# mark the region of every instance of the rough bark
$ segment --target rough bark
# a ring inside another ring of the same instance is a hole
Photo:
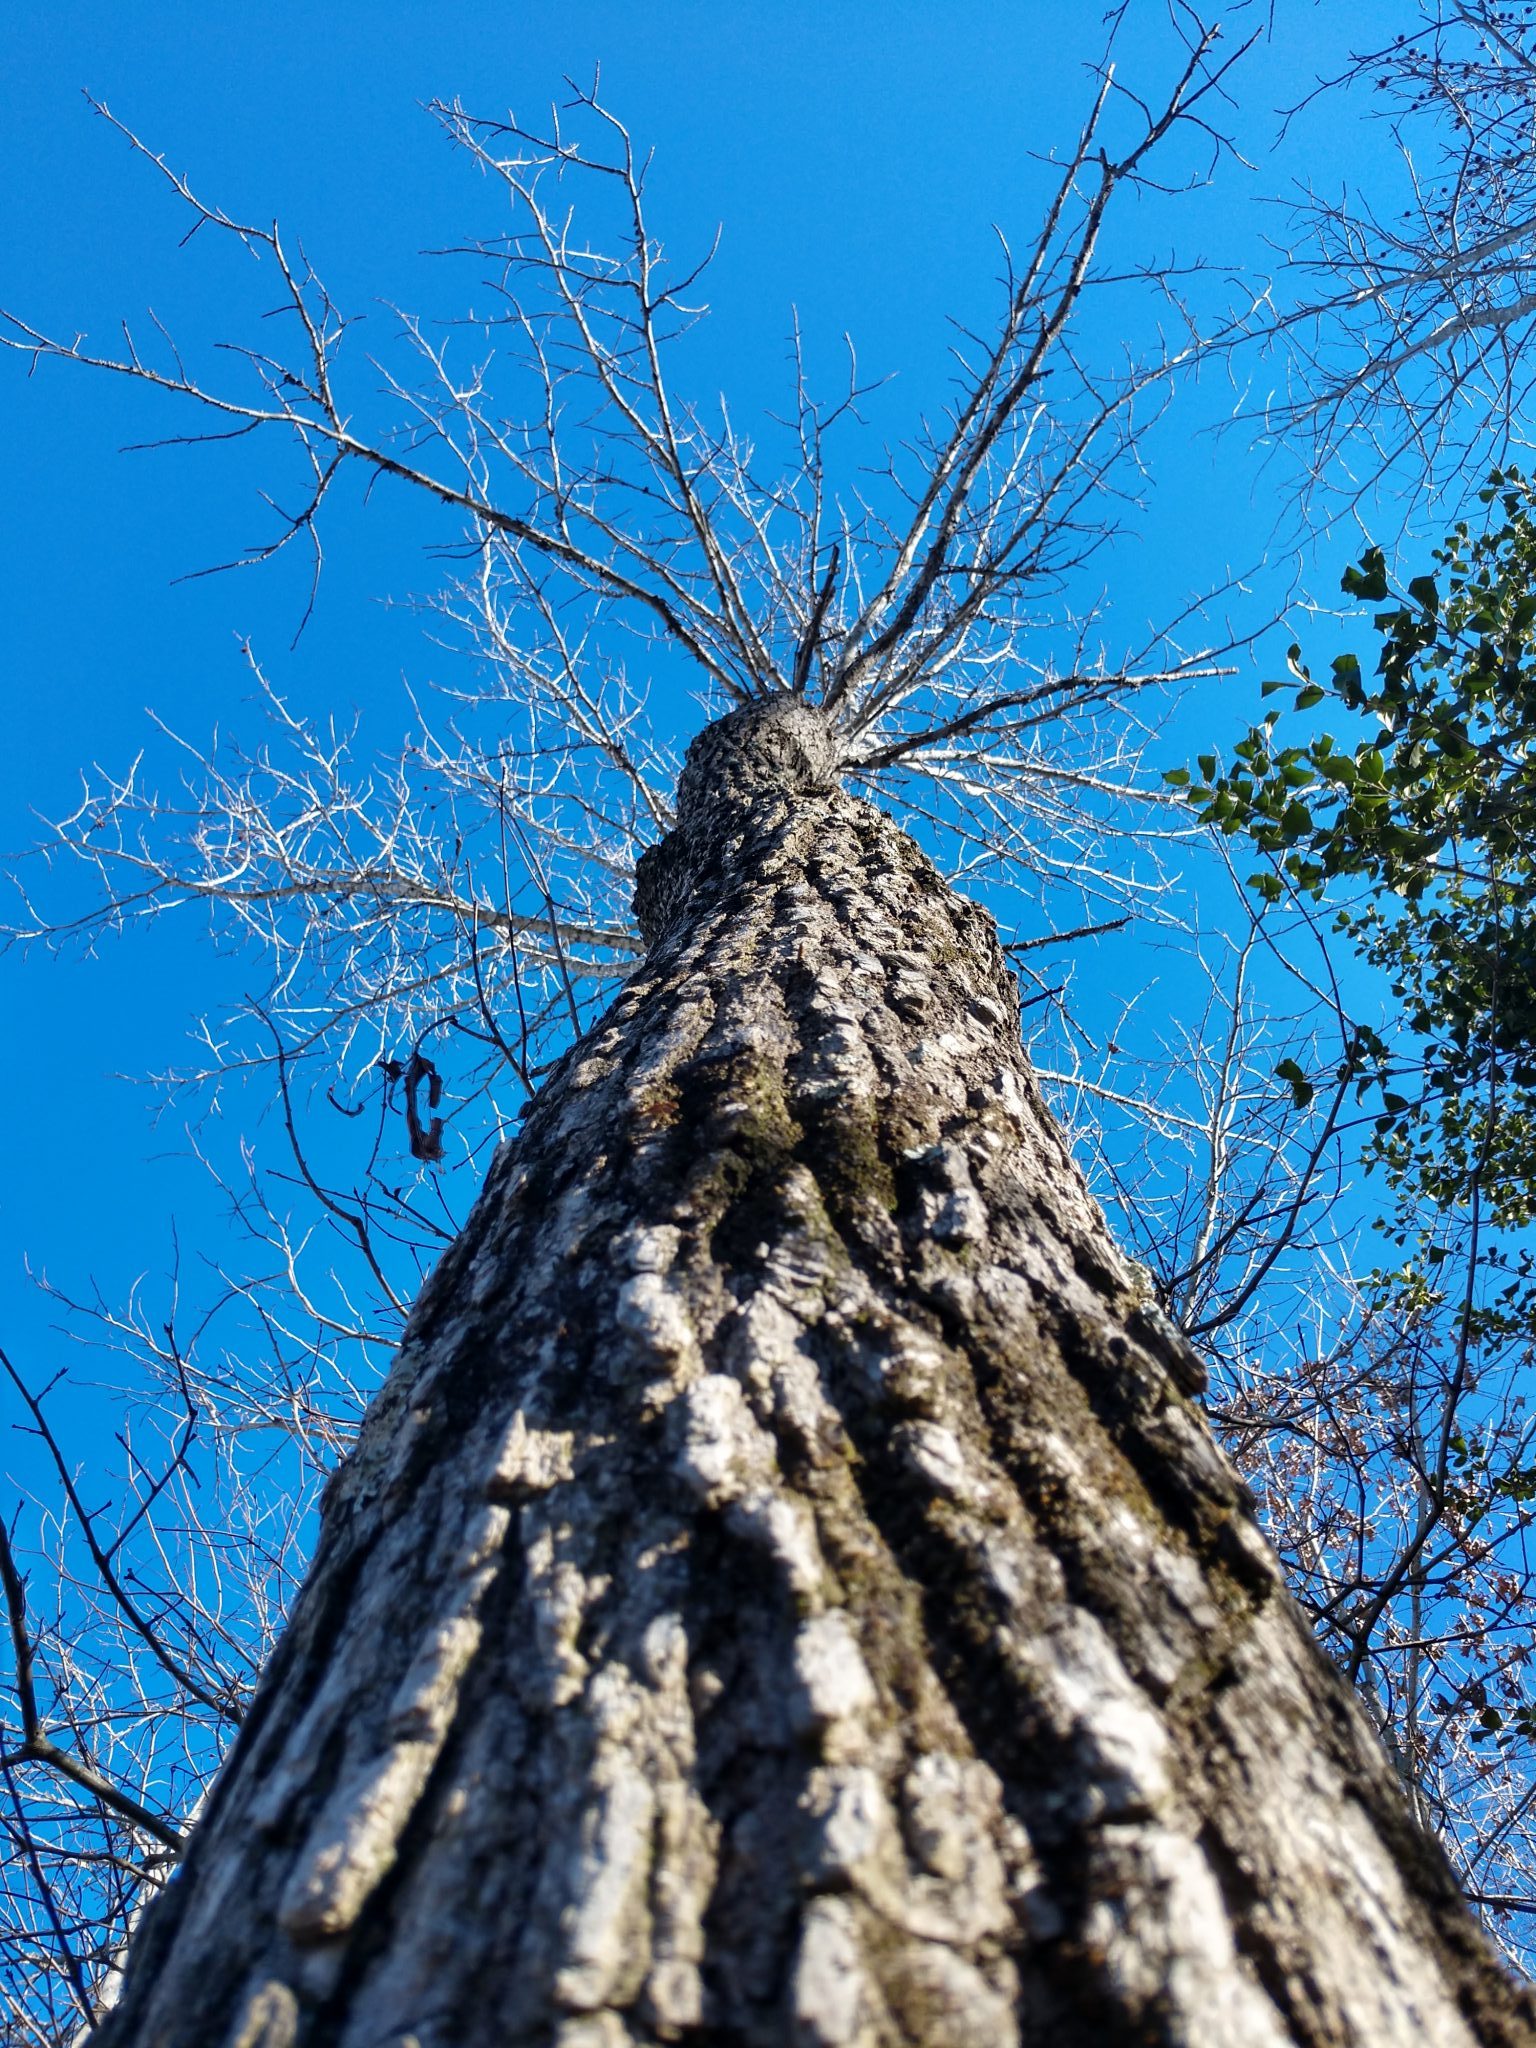
[[[1032,1081],[995,932],[891,821],[838,789],[831,737],[816,711],[784,699],[712,726],[689,754],[674,837],[644,861],[636,905],[652,949],[605,1021],[563,1060],[429,1285],[355,1454],[333,1484],[309,1584],[181,1872],[148,1920],[102,2040],[113,2048],[471,2048],[508,2042],[596,2048],[651,2042],[1008,2048],[1013,2042],[1448,2047],[1536,2042],[1532,2000],[1495,1963],[1341,1679],[1318,1653],[1196,1404],[1199,1363],[1117,1251]]]

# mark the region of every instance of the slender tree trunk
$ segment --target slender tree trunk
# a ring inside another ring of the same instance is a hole
[[[838,788],[826,722],[793,698],[721,720],[690,750],[675,835],[643,862],[636,904],[652,950],[604,1022],[563,1060],[427,1288],[357,1450],[331,1487],[318,1554],[295,1616],[180,1874],[149,1917],[102,2040],[115,2048],[464,2048],[669,2042],[1004,2048],[1013,2043],[1435,2045],[1536,2042],[1532,2001],[1496,1965],[1338,1675],[1318,1654],[1194,1401],[1199,1363],[1118,1253],[1029,1075],[1009,977],[988,917],[953,894],[900,829]]]

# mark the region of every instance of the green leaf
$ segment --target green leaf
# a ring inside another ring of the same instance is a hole
[[[1351,567],[1345,570],[1340,587],[1347,594],[1368,602],[1379,602],[1388,596],[1388,585],[1384,553],[1380,548],[1372,547],[1363,556],[1359,568]]]
[[[1277,1064],[1275,1071],[1277,1078],[1286,1082],[1290,1087],[1296,1108],[1306,1108],[1315,1096],[1315,1087],[1307,1078],[1299,1064],[1293,1059],[1287,1058]]]
[[[1283,829],[1291,840],[1299,839],[1311,830],[1313,821],[1309,807],[1298,798],[1287,805],[1281,821]]]
[[[1331,665],[1336,690],[1352,705],[1363,697],[1359,660],[1351,653],[1343,653],[1334,658]]]
[[[1294,707],[1300,712],[1309,709],[1322,700],[1326,693],[1321,685],[1313,683],[1298,692]]]
[[[1175,788],[1184,788],[1190,784],[1191,778],[1189,771],[1183,768],[1173,768],[1163,772],[1163,781],[1168,785]]]

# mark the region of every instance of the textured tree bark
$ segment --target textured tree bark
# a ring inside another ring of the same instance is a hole
[[[461,2048],[667,2042],[1005,2048],[1016,2042],[1381,2048],[1536,2042],[1536,2007],[1495,1963],[1341,1679],[1318,1654],[1196,1405],[1199,1363],[1118,1253],[1029,1075],[1010,979],[987,916],[955,895],[896,825],[837,788],[832,741],[819,712],[786,699],[712,726],[689,753],[674,837],[643,862],[636,906],[652,950],[603,1023],[562,1061],[426,1290],[355,1454],[332,1484],[318,1554],[295,1616],[180,1874],[148,1919],[102,2041],[112,2048]]]

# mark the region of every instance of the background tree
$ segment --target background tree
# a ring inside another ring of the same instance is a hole
[[[1292,890],[1329,909],[1331,926],[1389,986],[1385,1015],[1349,1026],[1329,1067],[1282,1069],[1301,1105],[1321,1093],[1350,1103],[1363,1130],[1362,1161],[1381,1191],[1373,1270],[1360,1269],[1357,1326],[1325,1366],[1332,1392],[1289,1431],[1293,1447],[1266,1471],[1269,1519],[1289,1553],[1292,1580],[1342,1667],[1365,1687],[1424,1811],[1448,1837],[1472,1892],[1521,1909],[1530,1903],[1532,1781],[1529,1374],[1532,1295],[1531,828],[1532,628],[1536,618],[1536,536],[1529,485],[1511,471],[1482,491],[1483,519],[1456,524],[1425,573],[1395,594],[1379,548],[1344,575],[1345,593],[1374,607],[1375,675],[1345,652],[1315,681],[1294,647],[1295,713],[1271,712],[1235,746],[1230,762],[1202,756],[1203,785],[1171,772],[1210,823],[1267,857],[1250,885],[1268,903]],[[1322,1516],[1304,1473],[1321,1449],[1335,1470],[1354,1462],[1361,1505]],[[1307,713],[1310,737],[1291,736]]]
[[[1536,312],[1536,187],[1531,144],[1536,120],[1536,25],[1524,8],[1489,0],[1423,0],[1398,12],[1379,42],[1357,49],[1340,72],[1317,87],[1323,94],[1368,93],[1400,149],[1402,177],[1386,189],[1354,181],[1338,193],[1311,185],[1292,208],[1271,303],[1273,323],[1292,349],[1287,389],[1268,408],[1269,423],[1306,459],[1311,478],[1325,493],[1367,494],[1389,474],[1396,491],[1420,492],[1427,478],[1475,487],[1492,463],[1508,462],[1527,439]]]

